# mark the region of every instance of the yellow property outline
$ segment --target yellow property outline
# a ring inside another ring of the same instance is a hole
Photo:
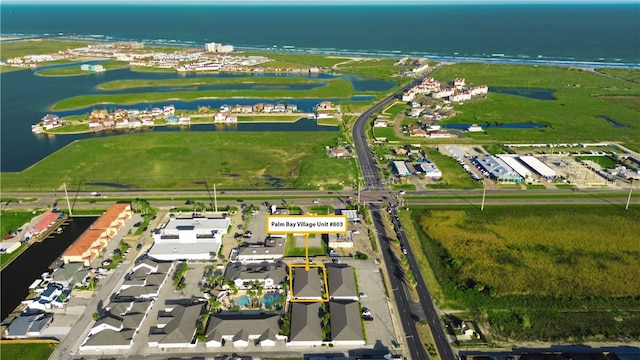
[[[290,291],[289,300],[291,302],[300,302],[304,303],[321,302],[329,302],[330,297],[329,294],[326,268],[324,264],[310,264],[308,252],[309,252],[308,240],[309,234],[344,234],[348,233],[348,217],[345,215],[330,215],[314,216],[284,215],[268,215],[266,218],[266,229],[268,234],[294,234],[294,232],[287,231],[283,232],[277,232],[269,231],[269,222],[271,218],[285,218],[298,217],[302,219],[309,217],[316,219],[319,217],[328,218],[341,218],[344,222],[344,231],[338,231],[332,232],[319,230],[316,232],[302,232],[305,236],[305,264],[293,264],[289,265],[289,287]],[[308,272],[312,268],[321,268],[323,274],[322,278],[325,290],[325,297],[318,299],[296,299],[293,295],[293,268],[303,268]]]

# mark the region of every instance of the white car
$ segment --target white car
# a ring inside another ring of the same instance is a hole
[[[367,299],[367,297],[368,297],[366,293],[362,292],[359,294],[359,298],[362,299]]]
[[[371,316],[371,312],[368,308],[364,307],[363,309],[362,307],[362,316]]]
[[[313,203],[314,204],[319,204],[319,201],[318,200],[314,200]]]

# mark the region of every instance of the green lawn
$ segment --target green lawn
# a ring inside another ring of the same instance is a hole
[[[377,138],[386,138],[391,141],[400,140],[397,136],[396,137],[395,131],[393,126],[389,127],[379,127],[373,128],[374,136]]]
[[[488,64],[457,64],[440,68],[433,76],[443,82],[451,81],[457,77],[464,77],[470,85],[486,84],[490,88],[524,88],[552,90],[555,100],[538,100],[514,95],[489,93],[487,99],[470,102],[456,108],[460,113],[456,118],[446,121],[453,123],[499,123],[530,122],[548,125],[543,129],[487,129],[488,135],[481,133],[467,134],[470,138],[482,141],[515,142],[577,142],[620,141],[635,149],[640,149],[640,129],[637,125],[637,120],[640,115],[638,107],[634,107],[632,99],[640,98],[640,84],[613,78],[584,70],[545,66],[504,65]],[[601,114],[627,127],[618,128],[600,119]],[[621,97],[628,100],[614,101]]]
[[[165,101],[170,99],[190,101],[205,98],[224,98],[228,99],[235,98],[349,98],[355,94],[353,87],[350,81],[338,78],[329,80],[327,85],[309,90],[258,90],[217,90],[195,91],[149,92],[139,93],[84,95],[65,99],[55,104],[50,108],[53,110],[66,110],[86,107],[106,103],[131,104],[142,102],[148,102]]]
[[[15,231],[26,223],[27,223],[34,217],[42,213],[32,214],[32,212],[16,211],[2,211],[0,214],[0,222],[1,230],[0,234],[3,238],[11,233]]]
[[[47,360],[58,346],[58,344],[54,343],[16,342],[16,343],[4,341],[0,345],[0,358],[3,359],[37,360]]]
[[[335,146],[339,134],[334,132],[299,132],[289,133],[255,132],[177,132],[173,133],[140,133],[77,141],[58,151],[23,172],[2,174],[2,191],[39,190],[50,190],[65,183],[74,189],[79,186],[81,190],[119,188],[148,189],[179,189],[202,188],[205,180],[210,184],[216,183],[219,188],[275,188],[290,187],[312,189],[340,189],[353,183],[357,169],[354,159],[336,159],[327,157],[325,146]],[[50,183],[55,178],[55,184]]]
[[[288,235],[285,245],[285,249],[284,254],[285,257],[303,257],[306,255],[306,251],[305,247],[296,247],[296,242],[292,235]],[[321,241],[321,247],[309,247],[308,253],[309,257],[318,256],[325,256],[328,254],[327,245],[324,241]],[[319,234],[314,236],[320,236]]]
[[[399,115],[397,114],[403,113],[407,110],[411,108],[410,107],[404,103],[400,102],[397,102],[392,105],[384,110],[382,114]]]

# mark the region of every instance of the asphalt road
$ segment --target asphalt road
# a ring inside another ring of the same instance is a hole
[[[410,310],[411,309],[409,297],[404,289],[405,284],[398,275],[402,273],[400,265],[392,253],[382,219],[380,211],[384,211],[377,205],[371,205],[371,211],[372,217],[381,248],[381,253],[383,256],[386,269],[389,276],[389,291],[393,292],[393,296],[397,305],[398,312],[404,333],[401,337],[404,337],[409,359],[427,359],[429,358],[424,348],[420,343],[419,337],[415,325],[416,321],[415,316]],[[442,356],[441,359],[455,359],[455,357],[450,358]],[[448,343],[444,345],[448,346]]]
[[[376,163],[370,150],[366,137],[366,125],[370,120],[371,116],[376,112],[388,105],[401,94],[418,84],[426,77],[439,68],[441,66],[436,66],[428,72],[394,93],[386,97],[372,107],[361,114],[355,122],[353,130],[353,137],[364,182],[366,190],[384,190],[384,185],[382,182]]]

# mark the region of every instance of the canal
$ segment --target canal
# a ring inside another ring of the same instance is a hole
[[[0,272],[2,300],[1,305],[1,317],[3,320],[28,296],[29,291],[28,287],[32,284],[34,280],[41,278],[41,274],[49,271],[49,265],[59,258],[69,245],[71,244],[95,221],[96,217],[73,217],[69,224],[64,227],[64,231],[60,234],[52,233],[52,236],[39,243],[33,243],[19,256],[5,268]]]

